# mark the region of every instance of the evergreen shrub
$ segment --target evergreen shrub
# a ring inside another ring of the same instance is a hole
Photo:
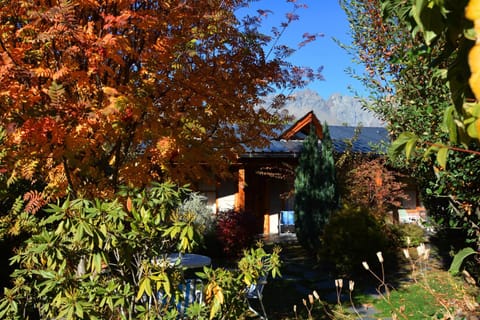
[[[367,208],[345,206],[333,214],[325,227],[322,239],[322,246],[318,249],[320,259],[330,263],[335,270],[337,276],[350,276],[360,272],[364,272],[362,265],[362,261],[377,261],[376,253],[381,250],[385,258],[385,262],[391,264],[390,267],[394,267],[396,260],[396,246],[397,240],[395,234],[391,232],[390,227],[383,222],[378,220]]]
[[[420,226],[414,223],[403,223],[393,226],[394,230],[397,234],[399,240],[399,244],[403,247],[407,247],[408,246],[412,247],[416,247],[422,243],[425,243],[425,230]],[[409,238],[409,243],[408,241]]]

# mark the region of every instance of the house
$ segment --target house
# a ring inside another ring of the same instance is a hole
[[[238,157],[238,163],[232,167],[233,175],[232,179],[213,184],[200,186],[200,190],[207,198],[209,204],[214,212],[220,212],[233,209],[246,211],[255,215],[258,222],[256,227],[259,233],[278,233],[281,229],[280,223],[282,218],[286,218],[293,224],[293,193],[294,171],[303,146],[303,141],[308,135],[312,127],[315,130],[320,142],[323,134],[322,125],[312,111],[291,125],[286,127],[267,147],[260,149],[250,149]],[[388,142],[388,134],[385,128],[377,127],[366,127],[361,129],[360,133],[352,146],[352,151],[365,153],[374,152],[374,146]],[[354,137],[356,128],[344,126],[329,126],[331,136],[335,150],[341,153],[346,147],[346,140]]]

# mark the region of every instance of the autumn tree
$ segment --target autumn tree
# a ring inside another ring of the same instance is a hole
[[[401,206],[401,199],[408,199],[404,191],[405,184],[400,181],[398,175],[393,171],[388,169],[383,158],[374,158],[365,160],[357,166],[347,173],[347,177],[348,193],[345,200],[352,204],[365,208],[369,208],[370,210],[377,218],[384,219],[388,211]]]
[[[0,53],[2,61],[0,68],[0,125],[6,128],[6,166],[11,174],[10,183],[17,179],[42,180],[46,185],[44,195],[49,198],[66,195],[110,197],[120,185],[145,186],[148,181],[173,179],[179,183],[222,174],[244,147],[264,145],[273,131],[287,117],[280,109],[282,98],[265,107],[257,107],[267,94],[299,87],[315,75],[313,71],[292,66],[282,61],[293,51],[281,46],[273,46],[271,55],[264,51],[275,39],[258,31],[264,12],[240,20],[235,14],[236,9],[248,5],[248,0],[181,1],[113,0],[43,1],[5,0],[0,7]],[[284,26],[298,17],[290,14]],[[306,35],[305,41],[312,41],[313,36]]]
[[[335,175],[335,165],[333,157],[333,147],[328,128],[325,122],[323,129],[323,135],[321,144],[315,130],[311,129],[309,134],[304,142],[302,152],[300,156],[294,183],[295,193],[294,203],[295,221],[295,227],[298,240],[304,247],[314,250],[318,249],[320,238],[324,227],[333,211],[338,205],[338,196]]]

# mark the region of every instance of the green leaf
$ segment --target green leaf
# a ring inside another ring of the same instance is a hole
[[[443,147],[441,148],[440,148],[437,154],[437,160],[440,165],[443,169],[445,169],[447,164],[448,153],[449,149],[447,147]]]
[[[456,110],[454,106],[450,106],[445,110],[443,118],[443,123],[444,129],[448,131],[450,140],[452,142],[457,142],[458,137],[457,134],[457,126],[455,122],[455,118]]]
[[[456,254],[448,271],[454,275],[459,273],[460,272],[460,268],[464,260],[469,256],[478,253],[473,249],[469,247],[468,247],[463,249]]]
[[[408,159],[416,145],[418,138],[416,135],[410,132],[403,132],[405,133],[401,133],[399,137],[394,141],[392,143],[389,149],[389,153],[394,157],[399,155],[404,151]]]
[[[427,159],[431,153],[437,153],[439,149],[439,147],[437,146],[431,146],[425,151],[424,155],[424,159]]]
[[[95,253],[93,256],[93,266],[92,266],[94,271],[97,272],[101,272],[102,268],[102,254],[100,253]]]
[[[443,32],[444,26],[443,20],[442,9],[432,1],[428,0],[416,0],[416,2],[413,6],[413,16],[415,20],[423,34],[426,44],[430,45],[435,38]]]
[[[405,154],[407,159],[409,159],[412,153],[416,146],[417,140],[416,138],[415,138],[408,140],[405,146]]]
[[[81,304],[79,303],[78,302],[75,306],[75,313],[79,318],[83,318],[83,308]]]
[[[141,279],[138,293],[137,294],[136,299],[137,301],[140,300],[145,293],[150,296],[151,296],[152,292],[152,290],[150,278],[146,277],[142,279]]]
[[[474,122],[469,124],[467,128],[467,132],[468,136],[472,137],[473,138],[478,138],[478,134],[476,121]]]

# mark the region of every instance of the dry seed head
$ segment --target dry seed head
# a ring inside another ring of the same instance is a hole
[[[424,255],[425,251],[425,246],[423,243],[419,245],[416,249],[417,249],[417,253],[419,257],[422,257]]]
[[[349,283],[349,290],[352,291],[354,290],[354,284],[355,284],[353,280],[350,280]]]
[[[410,255],[408,249],[403,249],[403,253],[406,258],[409,259],[410,259]]]
[[[294,313],[298,312],[297,311],[297,305],[294,305],[293,308]]]
[[[367,262],[365,261],[362,262],[363,267],[367,270],[369,270],[369,266]]]
[[[383,263],[384,261],[383,256],[381,251],[380,251],[376,253],[378,259],[380,263]]]
[[[309,294],[308,296],[310,304],[313,305],[314,301],[314,298],[312,294]]]
[[[335,285],[338,289],[338,287],[341,288],[343,287],[343,279],[335,279]]]
[[[429,249],[425,249],[425,251],[423,257],[426,261],[427,259],[428,261],[430,253],[430,249],[428,248]]]
[[[304,306],[307,306],[307,301],[304,299],[302,299],[302,302]]]
[[[316,291],[315,289],[313,292],[313,296],[318,300],[320,300],[320,296],[319,295]]]

